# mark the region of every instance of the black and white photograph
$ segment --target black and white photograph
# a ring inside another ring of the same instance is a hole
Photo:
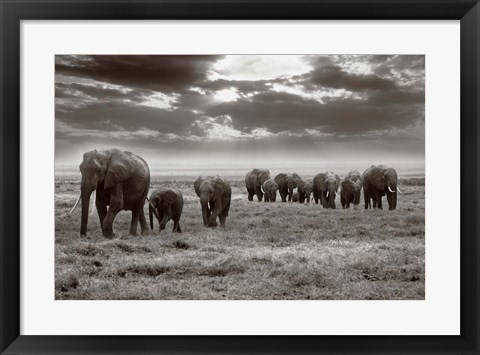
[[[425,300],[425,56],[404,54],[240,55],[72,55],[55,55],[55,300]]]

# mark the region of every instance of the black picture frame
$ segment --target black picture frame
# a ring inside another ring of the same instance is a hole
[[[1,22],[1,89],[0,152],[1,160],[0,183],[1,210],[0,219],[0,241],[1,259],[0,282],[1,293],[0,312],[0,350],[2,354],[51,354],[55,353],[76,354],[132,353],[139,354],[193,354],[198,353],[211,354],[294,354],[399,353],[478,354],[480,350],[479,303],[479,258],[479,163],[480,6],[477,0],[340,0],[260,1],[242,0],[225,1],[213,0],[170,0],[116,1],[0,0]],[[202,19],[214,20],[263,19],[296,19],[415,20],[461,20],[461,336],[24,336],[20,335],[20,161],[20,21],[25,20],[81,20]]]

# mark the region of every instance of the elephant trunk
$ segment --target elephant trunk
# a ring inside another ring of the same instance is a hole
[[[201,201],[202,213],[204,224],[206,226],[208,226],[209,222],[209,199],[204,197],[202,197],[200,203]]]
[[[335,209],[335,202],[336,192],[334,188],[329,188],[329,190],[327,190],[327,202],[329,207],[333,209]]]
[[[293,194],[294,190],[293,192],[294,188],[292,187],[288,187],[289,199],[288,197],[289,202],[292,201]]]
[[[171,218],[171,208],[170,208],[166,211],[164,211],[163,217],[161,221],[160,222],[160,230],[164,230],[167,223]]]
[[[150,203],[149,206],[149,211],[150,227],[152,231],[153,229],[153,208]]]
[[[81,206],[82,210],[81,219],[81,228],[80,232],[81,236],[85,236],[87,232],[88,219],[89,215],[89,208],[91,191],[86,190],[82,190],[81,195]]]

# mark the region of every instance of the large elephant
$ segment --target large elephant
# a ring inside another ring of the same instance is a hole
[[[373,165],[364,171],[362,176],[364,193],[365,209],[370,207],[382,209],[382,197],[386,195],[390,211],[396,209],[397,199],[397,191],[401,192],[397,187],[397,174],[395,169],[382,165],[375,166]],[[370,201],[372,201],[372,206]]]
[[[313,194],[315,202],[317,205],[319,200],[324,208],[330,208],[335,209],[335,199],[338,188],[340,184],[340,179],[338,175],[331,172],[325,173],[320,173],[315,176],[313,180]]]
[[[288,197],[288,201],[291,202],[294,189],[298,187],[298,182],[302,180],[297,173],[279,173],[274,179],[278,186],[280,195],[282,200],[282,202],[286,202]]]
[[[217,225],[216,219],[219,217],[221,227],[225,227],[225,222],[229,211],[231,200],[231,186],[219,176],[200,176],[194,183],[194,188],[196,193],[200,198],[200,200],[204,225],[210,227],[216,227]]]
[[[153,229],[153,217],[154,213],[160,223],[159,227],[160,231],[164,230],[168,221],[173,220],[174,224],[172,232],[176,232],[181,233],[181,228],[179,222],[183,208],[183,197],[181,192],[176,189],[157,189],[150,195],[149,202],[149,208],[150,228]]]
[[[81,198],[82,212],[80,234],[84,237],[87,232],[89,203],[92,192],[96,191],[95,204],[97,209],[103,236],[110,238],[114,236],[112,225],[116,215],[122,210],[132,210],[132,219],[129,234],[136,235],[138,221],[140,221],[142,234],[148,233],[148,227],[145,217],[143,207],[148,194],[150,179],[150,172],[147,163],[140,157],[130,152],[113,149],[87,151],[83,156],[83,162],[79,165],[82,176],[81,185],[81,194],[74,207],[73,211]]]
[[[264,192],[262,190],[262,186],[264,182],[270,179],[270,173],[268,169],[254,169],[247,173],[245,177],[245,182],[248,193],[248,200],[251,201],[253,200],[253,196],[256,194],[258,201],[262,201],[263,196]]]
[[[278,187],[277,183],[272,179],[269,179],[263,183],[263,190],[265,195],[264,198],[265,202],[275,202],[277,193]]]

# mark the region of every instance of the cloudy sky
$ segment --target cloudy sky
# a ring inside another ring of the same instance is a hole
[[[424,162],[425,122],[424,90],[425,68],[424,56],[397,55],[393,56],[365,55],[317,55],[163,56],[62,56],[56,56],[55,92],[56,164],[78,165],[84,151],[95,148],[118,147],[142,155],[151,165],[174,164],[209,164],[213,161],[236,164],[270,161],[282,162],[340,161],[360,161],[374,164],[382,162]]]

